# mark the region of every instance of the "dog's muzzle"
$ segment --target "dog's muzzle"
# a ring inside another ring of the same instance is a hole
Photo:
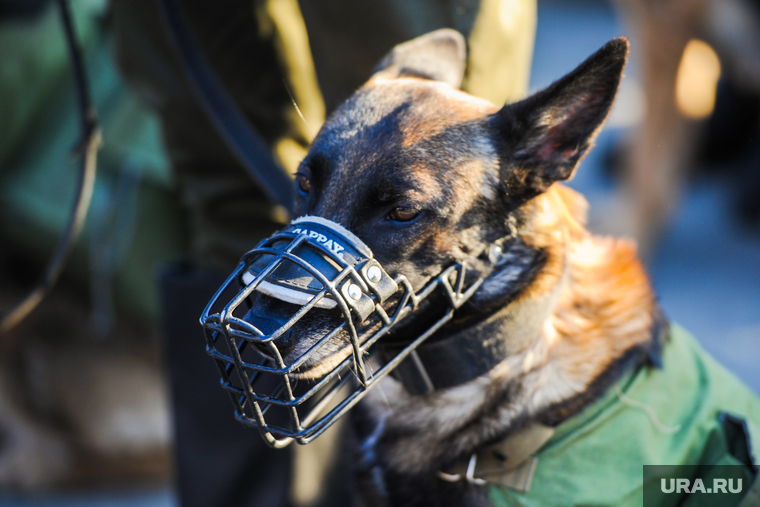
[[[245,254],[237,268],[209,302],[200,319],[205,331],[208,352],[215,360],[221,374],[221,386],[231,394],[237,420],[257,428],[265,439],[273,447],[282,447],[294,440],[304,445],[317,437],[361,399],[371,387],[393,370],[423,342],[452,318],[454,311],[470,298],[482,282],[482,277],[465,287],[465,265],[451,265],[416,294],[404,275],[391,278],[362,241],[340,225],[320,217],[306,216],[293,221],[282,231],[261,242],[255,249]],[[410,339],[377,353],[392,330],[426,299],[435,296],[437,314]],[[311,340],[308,349],[299,348],[299,332],[312,332],[319,327],[318,336],[303,336]]]

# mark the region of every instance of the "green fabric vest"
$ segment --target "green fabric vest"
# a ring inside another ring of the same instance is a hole
[[[558,427],[554,435],[536,454],[538,463],[529,493],[520,493],[503,487],[489,486],[489,501],[494,506],[643,506],[643,465],[743,465],[742,460],[757,463],[760,452],[760,400],[705,352],[688,332],[672,324],[670,336],[663,349],[663,368],[642,368],[620,380],[604,397]],[[681,426],[677,432],[660,430],[644,410],[622,402],[616,388],[626,397],[650,406],[662,424],[671,427]],[[748,435],[738,435],[727,426],[723,413],[744,420]],[[760,505],[759,487],[756,482],[741,505]],[[668,505],[692,505],[690,500],[671,493]],[[747,483],[754,482],[754,472],[747,466]],[[753,441],[755,445],[754,453],[749,444]]]

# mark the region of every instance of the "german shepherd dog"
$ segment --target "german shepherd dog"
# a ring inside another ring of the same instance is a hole
[[[314,215],[340,224],[363,240],[392,277],[402,272],[417,291],[447,267],[483,251],[501,237],[502,256],[479,289],[434,338],[476,326],[503,308],[531,311],[528,302],[556,292],[552,305],[525,346],[479,377],[462,385],[413,396],[392,378],[368,394],[354,415],[361,446],[362,491],[367,505],[487,505],[482,488],[440,480],[439,471],[534,422],[553,427],[577,413],[601,395],[627,369],[656,359],[667,326],[633,244],[627,241],[593,236],[584,229],[585,199],[557,182],[571,178],[578,164],[589,151],[612,106],[626,62],[629,44],[623,37],[611,41],[568,75],[527,99],[500,108],[460,90],[467,54],[462,36],[451,30],[440,30],[396,47],[378,66],[373,76],[327,120],[298,170],[295,216]],[[287,355],[295,358],[313,346],[327,324],[319,319],[303,319]],[[303,377],[317,377],[346,357],[345,349],[324,347],[301,369]],[[490,332],[511,334],[510,319],[506,319]],[[474,277],[486,272],[486,267],[469,262],[468,270]]]

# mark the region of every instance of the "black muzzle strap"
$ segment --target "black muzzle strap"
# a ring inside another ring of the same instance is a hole
[[[337,223],[315,216],[306,216],[293,220],[281,233],[307,237],[310,241],[301,243],[290,249],[288,253],[313,267],[327,280],[333,280],[346,265],[357,268],[362,276],[364,284],[347,279],[340,289],[345,301],[361,322],[374,310],[375,303],[369,294],[377,295],[376,301],[382,303],[399,288],[374,259],[371,250],[355,235]],[[291,304],[307,305],[326,285],[313,274],[304,269],[301,264],[283,262],[258,284],[257,291]],[[241,276],[242,285],[247,285],[271,263],[272,256],[260,255]],[[336,298],[328,293],[315,304],[317,308],[331,309],[337,306]],[[285,239],[270,245],[273,249],[283,251],[291,245],[291,241]]]

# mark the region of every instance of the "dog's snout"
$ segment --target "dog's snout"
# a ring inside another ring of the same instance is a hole
[[[296,335],[291,328],[283,333],[279,338],[274,341],[274,343],[282,357],[286,360],[286,364],[290,362],[288,359],[294,356],[297,348],[298,340]]]
[[[275,354],[272,349],[273,344],[285,364],[291,364],[295,361],[329,330],[334,328],[338,325],[340,318],[335,309],[328,310],[315,308],[303,315],[297,320],[290,322],[302,307],[259,293],[252,295],[251,306],[243,319],[257,328],[266,337],[278,332],[279,336],[270,343],[253,343],[254,347],[264,356],[275,361]]]
[[[297,333],[294,333],[292,329],[287,329],[280,336],[271,342],[267,343],[260,342],[258,343],[254,342],[252,345],[258,353],[274,365],[278,362],[276,356],[279,355],[286,365],[291,363],[296,353],[298,342],[297,337]],[[257,319],[254,325],[267,334],[276,331],[280,328],[279,322],[271,321],[266,322]],[[276,354],[272,348],[273,344],[277,351]]]
[[[297,310],[294,306],[261,294],[255,294],[251,300],[251,306],[243,319],[257,329],[265,336],[275,333],[287,324]],[[293,350],[294,346],[290,330],[286,330],[274,343],[277,347],[282,357]],[[272,358],[273,354],[269,345],[262,343],[255,343],[255,348],[266,357]]]
[[[252,302],[251,307],[243,319],[254,326],[265,335],[269,335],[275,332],[281,327],[286,324],[291,317],[297,312],[298,306],[288,304],[273,298],[263,295],[257,294],[252,297]]]

